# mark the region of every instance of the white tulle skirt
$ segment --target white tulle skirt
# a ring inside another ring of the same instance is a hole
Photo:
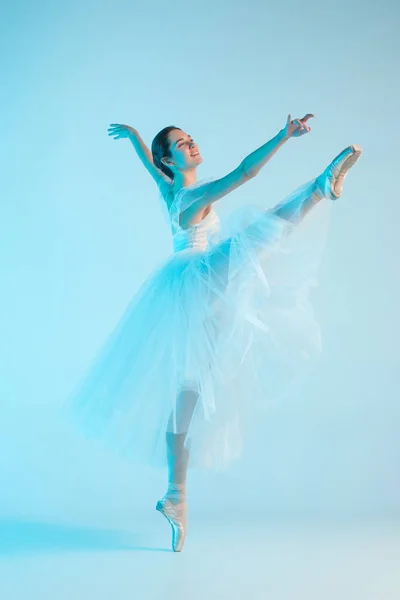
[[[121,319],[68,399],[66,409],[87,436],[98,436],[111,444],[116,451],[146,464],[163,467],[167,465],[166,432],[186,433],[186,444],[190,451],[189,466],[223,468],[241,455],[243,430],[251,432],[251,424],[257,421],[259,412],[264,410],[291,384],[293,391],[300,390],[298,377],[309,371],[321,349],[320,331],[309,300],[310,289],[316,285],[316,276],[328,223],[329,201],[323,200],[295,227],[261,206],[245,205],[220,219],[220,229],[210,234],[207,249],[188,248],[170,255],[147,279],[128,305]],[[312,181],[292,194],[306,198],[312,189]]]

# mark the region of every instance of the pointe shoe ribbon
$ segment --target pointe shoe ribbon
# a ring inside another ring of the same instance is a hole
[[[172,528],[172,548],[174,552],[180,552],[183,547],[186,535],[187,515],[186,501],[175,504],[165,496],[161,500],[157,502],[156,509],[158,511],[168,520]]]
[[[341,196],[344,179],[351,167],[355,164],[362,154],[362,148],[358,145],[353,145],[346,148],[337,156],[335,158],[325,170],[316,180],[316,185],[317,191],[321,192],[323,196],[335,201]]]

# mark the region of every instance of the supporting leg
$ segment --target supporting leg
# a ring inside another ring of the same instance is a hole
[[[185,440],[199,395],[195,389],[181,389],[178,394],[176,404],[176,412],[171,414],[168,425],[166,435],[168,467],[168,482],[174,484],[185,484],[189,457],[189,451],[185,446]]]
[[[186,481],[189,458],[189,451],[185,444],[186,437],[193,414],[199,395],[195,389],[181,389],[177,395],[176,409],[171,415],[168,423],[166,435],[168,466],[168,489],[162,500],[157,503],[157,508],[168,520],[172,528],[172,544],[173,550],[178,552],[182,550],[186,536],[187,518],[186,489]]]

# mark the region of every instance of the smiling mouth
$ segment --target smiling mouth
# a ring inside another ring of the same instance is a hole
[[[191,157],[198,156],[199,154],[199,152],[195,152],[197,153],[191,154]]]

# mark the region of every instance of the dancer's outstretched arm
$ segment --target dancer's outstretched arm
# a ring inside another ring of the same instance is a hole
[[[253,152],[242,161],[243,169],[249,177],[253,177],[257,175],[261,169],[285,142],[292,137],[299,137],[310,131],[312,129],[306,122],[315,115],[309,114],[305,115],[302,119],[291,120],[291,116],[289,113],[285,127],[270,141]]]
[[[247,156],[236,169],[220,179],[201,185],[188,192],[191,196],[193,193],[193,201],[188,211],[193,214],[200,210],[209,204],[216,201],[229,193],[257,175],[261,169],[272,157],[285,142],[292,137],[298,137],[308,133],[311,129],[307,122],[314,115],[308,114],[301,119],[291,120],[291,115],[288,116],[286,125],[275,137],[259,148]]]
[[[165,177],[160,169],[159,169],[154,165],[151,151],[144,142],[137,130],[127,125],[111,124],[109,130],[109,135],[114,137],[114,139],[128,138],[131,142],[144,166],[156,182],[158,184],[161,178]]]

